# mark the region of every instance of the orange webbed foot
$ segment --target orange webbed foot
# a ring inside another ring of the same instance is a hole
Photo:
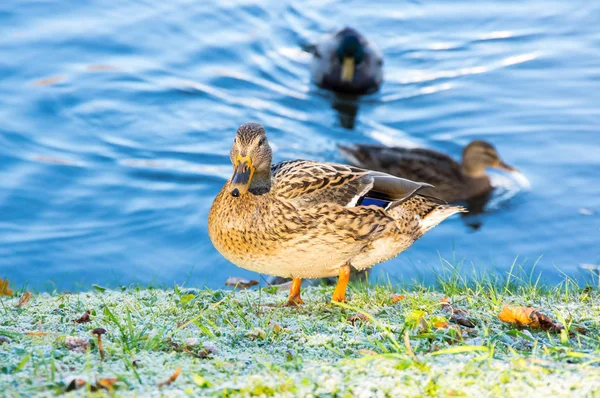
[[[347,302],[346,297],[346,290],[350,277],[350,271],[351,269],[349,265],[345,265],[340,267],[338,273],[339,277],[338,278],[338,282],[333,293],[332,298],[332,302]]]
[[[300,294],[300,290],[302,279],[300,278],[293,278],[291,287],[290,288],[290,292],[287,303],[283,306],[288,307],[297,307],[305,303],[302,301]]]

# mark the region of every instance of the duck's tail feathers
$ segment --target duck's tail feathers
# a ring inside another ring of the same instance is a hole
[[[418,221],[418,227],[413,233],[414,239],[418,239],[431,229],[447,218],[455,214],[468,211],[463,207],[449,204],[444,201],[434,197],[417,194],[397,206],[397,211],[406,212],[416,217]]]
[[[448,204],[440,204],[423,216],[421,216],[420,225],[420,234],[421,236],[427,232],[431,229],[436,226],[447,218],[457,213],[463,213],[468,211],[464,207]]]

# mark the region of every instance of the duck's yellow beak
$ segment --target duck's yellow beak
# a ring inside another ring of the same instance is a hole
[[[343,60],[341,72],[341,77],[340,77],[342,82],[352,82],[354,76],[355,68],[355,63],[354,58],[350,57],[345,57]]]
[[[237,197],[247,192],[249,188],[253,175],[255,170],[253,166],[249,156],[242,157],[238,154],[235,161],[234,170],[230,185],[231,187],[231,196]]]
[[[517,169],[505,163],[504,163],[501,159],[496,167],[499,169],[510,172],[514,172],[518,171]]]

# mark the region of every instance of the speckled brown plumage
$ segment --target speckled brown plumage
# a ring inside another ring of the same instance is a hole
[[[419,148],[411,149],[407,148],[370,145],[340,146],[341,151],[349,162],[356,166],[384,172],[395,176],[432,184],[436,188],[425,188],[421,193],[437,197],[448,202],[467,200],[490,192],[493,188],[485,171],[486,167],[495,167],[506,170],[515,170],[501,161],[494,147],[490,144],[483,141],[472,141],[463,152],[463,164],[459,163],[447,155],[432,150]]]
[[[314,278],[335,276],[341,267],[348,265],[360,270],[365,269],[399,254],[430,229],[449,216],[463,209],[418,194],[425,185],[383,174],[343,165],[296,160],[277,164],[265,170],[256,169],[255,175],[267,175],[239,196],[232,195],[232,180],[228,181],[215,199],[209,214],[209,234],[213,243],[222,255],[238,266],[269,275],[297,278]],[[264,164],[265,156],[270,160],[270,147],[255,142],[264,139],[264,131],[248,140],[244,129],[240,129],[231,156],[233,161],[238,158],[237,152],[251,148],[249,164]],[[365,196],[387,201],[387,207],[357,205]]]

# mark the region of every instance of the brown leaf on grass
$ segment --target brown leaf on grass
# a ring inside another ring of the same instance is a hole
[[[65,391],[66,392],[77,390],[83,387],[87,384],[85,380],[77,378],[73,378],[67,385]]]
[[[587,335],[588,331],[586,328],[582,327],[575,327],[572,329],[575,333],[576,332],[583,335]]]
[[[90,315],[90,311],[88,310],[79,318],[72,321],[75,323],[81,324],[83,323],[87,323],[91,322]]]
[[[56,84],[61,82],[65,80],[65,76],[53,76],[34,81],[33,84],[37,86],[48,86]]]
[[[95,384],[91,386],[91,390],[92,392],[97,391],[101,389],[105,389],[111,392],[114,390],[114,386],[118,380],[117,378],[103,378],[99,380],[97,380]]]
[[[9,281],[8,279],[4,280],[0,278],[0,296],[12,296],[14,292],[13,291],[13,290],[8,287],[10,282]]]
[[[449,325],[447,321],[443,320],[444,321],[440,321],[434,322],[434,326],[439,329],[444,328],[448,328],[449,326]]]
[[[107,390],[112,393],[114,389],[114,386],[118,380],[117,378],[103,378],[96,381],[94,384],[90,385],[90,390],[93,392],[103,389]],[[73,378],[67,385],[65,392],[68,392],[80,389],[86,386],[87,382],[83,379],[77,378]]]
[[[399,295],[393,294],[392,297],[391,301],[392,303],[396,303],[400,301],[405,299],[407,297],[404,295]]]
[[[162,387],[168,385],[172,383],[177,379],[181,372],[181,367],[178,367],[174,373],[166,380],[158,384],[158,387]]]
[[[541,328],[541,329],[553,332],[560,332],[563,328],[563,326],[553,320],[549,317],[537,311],[531,307],[512,307],[505,305],[500,313],[497,317],[503,322],[516,324],[518,326],[527,326],[533,328]]]
[[[16,308],[24,308],[29,302],[32,295],[32,293],[30,292],[25,292],[20,298],[18,302],[15,305]]]
[[[443,311],[450,314],[450,321],[469,328],[473,328],[475,326],[469,319],[469,313],[466,311],[457,307],[452,306],[449,298],[446,297],[441,300],[441,306]]]
[[[353,315],[352,316],[348,318],[348,321],[354,325],[355,324],[359,321],[366,322],[368,322],[369,318],[364,314],[361,313]]]
[[[247,289],[260,283],[256,280],[248,280],[238,277],[230,277],[226,280],[225,285],[228,286],[236,287],[239,289]]]

